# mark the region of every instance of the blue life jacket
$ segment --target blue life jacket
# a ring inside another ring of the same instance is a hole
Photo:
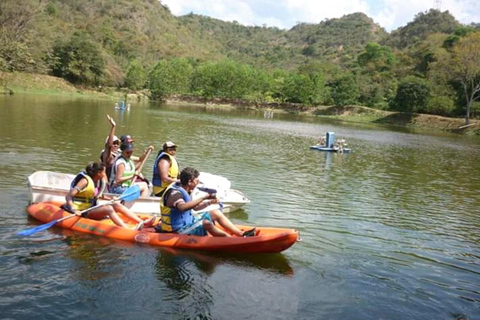
[[[190,196],[179,184],[171,185],[164,195],[162,201],[161,211],[162,227],[162,232],[175,232],[184,226],[192,224],[194,219],[192,211],[193,210],[181,211],[175,207],[167,207],[166,203],[173,190],[177,190],[181,192],[184,201],[187,202],[192,201]]]

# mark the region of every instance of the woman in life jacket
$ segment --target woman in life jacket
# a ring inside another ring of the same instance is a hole
[[[115,137],[115,132],[116,122],[108,114],[107,117],[111,125],[111,129],[109,135],[106,139],[104,148],[100,155],[100,161],[105,164],[107,181],[109,181],[111,173],[112,167],[116,158],[119,154],[120,140],[116,135]]]
[[[134,148],[133,142],[129,142],[125,141],[120,145],[121,153],[115,160],[110,179],[110,190],[112,193],[121,194],[132,185],[135,183],[140,187],[141,196],[148,196],[150,192],[148,184],[143,181],[139,181],[135,182],[135,178],[140,175],[137,171],[137,167],[143,160],[147,154],[148,149],[153,149],[153,145],[149,147],[140,158],[134,159],[132,156]]]
[[[92,163],[87,166],[85,171],[78,174],[74,179],[71,184],[70,190],[66,197],[66,205],[63,205],[62,208],[72,213],[78,211],[82,211],[96,205],[97,199],[102,195],[106,185],[106,172],[104,163]],[[139,230],[145,225],[150,226],[156,218],[153,218],[145,222],[126,207],[119,203],[115,203],[108,205],[102,206],[82,214],[83,217],[95,220],[102,220],[107,215],[116,225],[127,228],[123,220],[118,216],[117,211],[138,223],[134,229]]]

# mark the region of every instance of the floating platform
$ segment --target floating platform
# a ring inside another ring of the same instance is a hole
[[[324,146],[320,145],[314,145],[316,146],[311,146],[310,149],[319,151],[330,152],[347,153],[351,152],[351,149],[347,148],[329,147]]]

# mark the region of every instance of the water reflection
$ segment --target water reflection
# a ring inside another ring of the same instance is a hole
[[[193,265],[202,273],[208,275],[212,274],[216,267],[224,265],[246,268],[254,268],[252,269],[288,276],[292,276],[294,271],[286,257],[282,254],[237,254],[215,253],[206,253],[191,251],[171,249],[172,248],[159,248],[160,252],[157,259],[156,270],[159,276],[159,280],[163,281],[170,277],[164,277],[165,272],[169,273],[173,272],[173,279],[177,279],[176,283],[185,284],[188,288],[188,283],[191,282],[191,278],[186,276],[185,267]]]
[[[232,287],[230,270],[251,269],[262,272],[266,278],[270,274],[292,277],[294,272],[286,257],[281,254],[261,255],[239,255],[204,253],[166,248],[160,248],[155,265],[155,271],[158,281],[165,284],[168,289],[162,291],[162,301],[182,301],[182,308],[173,312],[185,314],[185,317],[191,317],[210,318],[210,310],[215,301],[219,287]],[[227,267],[227,278],[219,277],[224,279],[215,285],[215,280],[209,279],[217,274],[216,269],[221,267]]]

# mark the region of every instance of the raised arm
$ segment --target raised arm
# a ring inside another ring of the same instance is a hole
[[[114,121],[112,117],[107,114],[107,118],[111,125],[111,127],[109,135],[107,140],[105,144],[104,151],[102,155],[102,159],[101,159],[103,163],[107,163],[111,153],[111,146],[112,146],[115,133],[116,122]]]

